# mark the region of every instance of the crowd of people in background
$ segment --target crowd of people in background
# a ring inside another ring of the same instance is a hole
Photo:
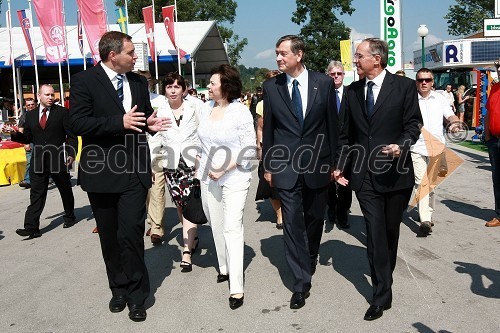
[[[148,71],[131,72],[137,57],[130,35],[110,31],[100,39],[99,50],[102,61],[94,67],[73,76],[70,96],[59,105],[51,85],[41,84],[36,98],[25,98],[18,131],[12,133],[12,140],[24,143],[27,161],[26,174],[19,186],[31,190],[23,228],[15,230],[21,237],[40,238],[40,217],[46,201],[49,179],[53,179],[61,195],[64,209],[64,229],[75,225],[74,202],[69,173],[77,150],[77,135],[83,138],[77,182],[87,194],[95,219],[112,297],[108,304],[110,312],[121,312],[128,306],[131,321],[144,321],[147,315],[144,303],[150,292],[148,272],[144,259],[144,233],[154,246],[161,246],[165,239],[164,215],[167,193],[177,209],[177,216],[182,228],[181,272],[193,272],[193,257],[200,243],[196,225],[183,216],[192,189],[200,188],[204,212],[212,231],[218,263],[216,283],[229,282],[229,308],[236,309],[244,304],[244,209],[252,178],[252,162],[259,160],[256,200],[269,199],[276,216],[276,228],[284,231],[284,254],[294,279],[290,308],[301,309],[310,295],[324,226],[324,214],[341,228],[350,228],[349,216],[353,191],[360,204],[367,231],[367,253],[372,277],[373,297],[363,319],[375,320],[392,307],[392,276],[396,263],[400,224],[413,192],[418,206],[421,234],[430,235],[433,227],[434,193],[445,150],[445,131],[462,131],[466,106],[470,98],[461,84],[454,93],[450,84],[441,95],[433,90],[434,76],[431,70],[422,67],[411,81],[402,70],[392,74],[386,70],[388,53],[387,42],[371,37],[359,44],[354,55],[354,64],[361,79],[346,87],[344,65],[339,61],[331,61],[323,73],[308,70],[303,63],[306,55],[305,43],[297,36],[285,35],[276,42],[276,59],[279,70],[269,71],[262,87],[257,87],[254,94],[244,93],[238,70],[228,64],[212,68],[206,97],[176,72],[166,74],[158,83]],[[493,166],[496,214],[500,198],[498,168]],[[498,153],[498,145],[492,143],[486,122],[486,132],[490,157]],[[3,99],[3,111],[14,116],[11,100]],[[379,173],[378,158],[385,158],[387,168]],[[500,227],[500,215],[485,225]],[[399,162],[410,172],[400,173]],[[153,91],[159,82],[161,87],[158,95]],[[116,164],[102,163],[102,156]],[[63,154],[64,160],[50,160]],[[354,165],[361,166],[361,172],[354,170]],[[362,154],[376,150],[381,154]],[[103,167],[95,172],[95,164]]]

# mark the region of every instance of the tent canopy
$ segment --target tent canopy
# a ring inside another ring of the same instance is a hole
[[[186,52],[187,65],[183,65],[183,75],[192,75],[193,60],[196,77],[207,77],[214,66],[229,63],[227,52],[217,27],[215,21],[193,21],[191,22],[176,22],[175,26],[177,38],[177,45]],[[155,41],[158,57],[158,73],[163,75],[169,72],[178,70],[176,51],[168,36],[163,23],[155,23]],[[23,70],[23,82],[34,81],[34,67],[32,63],[21,27],[12,27],[13,52],[16,66]],[[58,77],[57,63],[47,63],[42,38],[39,27],[34,27],[32,39],[36,49],[37,62],[40,79],[46,82]],[[77,26],[66,26],[67,34],[69,65],[73,74],[83,69],[83,57],[79,50]],[[12,66],[4,64],[9,55],[9,33],[7,28],[0,28],[0,68],[4,71]],[[144,24],[128,24],[128,34],[131,35],[134,43],[142,42],[148,44]],[[88,44],[84,39],[84,49],[86,53],[88,67],[93,65]],[[119,30],[118,24],[109,24],[108,30]],[[150,63],[149,70],[154,74],[154,65],[149,57]],[[67,81],[67,70],[63,75]],[[62,66],[66,67],[67,63],[63,61]]]

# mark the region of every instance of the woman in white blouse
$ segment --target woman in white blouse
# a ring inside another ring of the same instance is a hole
[[[190,222],[182,216],[182,209],[192,186],[195,173],[195,167],[196,157],[199,153],[199,142],[197,134],[198,120],[198,110],[196,105],[184,99],[183,94],[187,87],[184,78],[176,73],[168,73],[163,80],[167,102],[164,108],[158,110],[158,115],[175,120],[168,131],[161,132],[162,137],[161,148],[163,155],[162,164],[169,193],[177,208],[179,219],[182,223],[183,231],[183,248],[180,266],[183,272],[190,272],[192,269],[191,256],[198,246],[197,225]]]
[[[198,132],[201,146],[201,155],[199,168],[197,174],[201,181],[203,208],[212,229],[219,267],[218,283],[229,280],[230,293],[229,304],[231,309],[239,308],[243,303],[244,296],[243,283],[244,234],[243,221],[243,212],[250,184],[252,159],[255,159],[255,144],[256,140],[253,119],[249,110],[246,106],[238,101],[242,87],[238,72],[235,68],[228,65],[221,65],[212,69],[208,91],[211,101],[206,103],[200,112]]]

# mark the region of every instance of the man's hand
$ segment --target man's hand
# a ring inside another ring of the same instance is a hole
[[[274,187],[272,180],[272,174],[268,172],[264,172],[264,178],[268,183],[271,187]]]
[[[146,122],[145,114],[141,112],[136,112],[137,108],[137,105],[134,105],[130,111],[126,113],[123,117],[123,122],[125,130],[126,129],[130,129],[138,132],[141,133],[142,131],[139,127],[145,126],[145,120]]]
[[[154,132],[164,131],[171,127],[172,121],[170,118],[162,117],[157,117],[157,111],[155,110],[151,116],[147,119],[147,124],[149,129]]]
[[[346,186],[349,184],[349,181],[344,177],[342,172],[339,170],[337,169],[333,171],[332,176],[333,174],[333,179],[331,180],[335,180],[339,185]]]
[[[24,147],[25,151],[31,151],[31,147],[30,144],[25,144]]]
[[[72,156],[68,156],[66,159],[66,161],[65,165],[68,166],[72,165],[73,161],[74,163],[74,158]]]
[[[382,148],[381,152],[389,156],[395,157],[399,157],[401,153],[401,151],[399,145],[395,144],[390,144]]]

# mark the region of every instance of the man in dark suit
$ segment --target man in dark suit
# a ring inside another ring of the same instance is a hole
[[[68,110],[60,106],[54,104],[54,90],[52,86],[45,84],[40,86],[37,95],[39,102],[38,109],[26,113],[23,133],[19,132],[11,133],[12,140],[26,144],[33,143],[33,153],[29,170],[31,187],[30,192],[30,202],[25,215],[24,228],[15,230],[17,234],[24,237],[36,238],[41,236],[40,228],[40,217],[46,202],[49,180],[49,176],[51,176],[60,193],[64,209],[64,229],[75,225],[74,204],[74,199],[68,167],[73,163],[78,143],[77,138],[69,129],[68,119],[69,115]]]
[[[352,202],[352,191],[350,185],[343,186],[339,185],[334,181],[329,184],[328,195],[328,217],[332,225],[336,220],[338,226],[346,229],[350,227],[348,220],[349,212]],[[339,130],[341,130],[345,122],[346,116],[346,107],[345,98],[347,91],[343,84],[345,73],[342,62],[334,60],[329,63],[326,73],[334,80],[337,107],[339,122]],[[345,169],[344,177],[348,179],[350,178],[348,169]]]
[[[128,303],[130,320],[141,321],[146,319],[145,301],[149,294],[150,289],[148,273],[144,260],[144,236],[147,190],[152,186],[149,150],[145,133],[146,129],[154,131],[167,129],[166,119],[157,118],[150,104],[148,85],[145,78],[132,72],[137,56],[130,36],[116,31],[104,33],[99,42],[99,51],[102,62],[91,68],[72,77],[70,100],[70,122],[72,130],[77,134],[82,136],[82,149],[79,167],[78,183],[87,192],[98,228],[102,251],[112,296],[109,306],[110,312],[122,312]]]
[[[351,83],[347,93],[347,118],[340,137],[340,144],[350,147],[349,154],[351,161],[351,185],[357,196],[365,221],[367,232],[367,249],[373,289],[373,298],[364,319],[371,320],[379,318],[392,304],[392,274],[396,264],[399,230],[404,209],[407,207],[415,181],[410,151],[410,147],[418,139],[422,122],[414,80],[392,74],[385,70],[388,59],[388,46],[385,41],[375,38],[370,38],[364,40],[357,48],[354,58],[358,74],[365,79]],[[337,170],[335,174],[340,184],[346,184],[346,180]],[[343,170],[346,161],[341,155],[338,170]]]
[[[338,122],[335,93],[333,82],[330,78],[322,73],[309,71],[304,67],[305,47],[304,43],[298,36],[288,35],[279,39],[276,45],[276,59],[279,68],[283,73],[265,81],[263,88],[264,119],[263,136],[264,176],[271,186],[277,187],[281,201],[284,224],[285,255],[295,279],[290,307],[296,309],[303,307],[311,286],[311,278],[315,271],[324,223],[323,217],[326,207],[328,186],[331,180],[338,137]]]

